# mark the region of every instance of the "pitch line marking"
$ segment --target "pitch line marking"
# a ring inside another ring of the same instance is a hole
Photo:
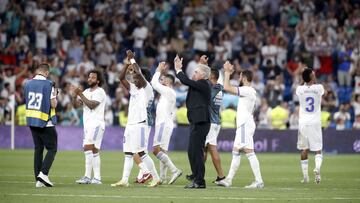
[[[115,198],[124,199],[128,198],[139,199],[188,199],[196,200],[194,199],[207,200],[215,200],[213,199],[222,200],[252,200],[256,201],[283,200],[360,200],[360,197],[339,197],[319,198],[315,198],[311,197],[307,198],[264,198],[242,197],[221,197],[213,196],[215,197],[206,196],[201,197],[197,196],[198,197],[180,196],[135,196],[113,195],[89,195],[61,194],[40,194],[14,193],[10,193],[12,194],[7,194],[5,195],[14,196],[30,196],[51,197],[77,197],[98,198]]]

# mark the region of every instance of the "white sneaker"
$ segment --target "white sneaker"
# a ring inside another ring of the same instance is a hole
[[[301,181],[301,183],[309,183],[309,177],[304,177]]]
[[[42,182],[38,181],[37,180],[35,187],[36,185],[36,188],[46,187]]]
[[[101,180],[94,178],[92,180],[91,178],[91,183],[89,184],[102,184]]]
[[[113,187],[129,187],[129,183],[126,181],[121,180],[113,184],[110,185]]]
[[[315,183],[318,184],[320,183],[321,179],[320,170],[319,170],[315,168],[313,172],[314,172],[315,178]]]
[[[168,183],[169,185],[174,183],[182,174],[182,171],[181,170],[177,170],[172,176],[169,182]]]
[[[90,184],[92,180],[88,177],[86,176],[84,176],[78,180],[75,181],[76,183],[81,184]]]
[[[233,182],[229,179],[225,178],[225,179],[218,181],[217,185],[227,187],[231,187],[232,183]]]
[[[41,172],[40,172],[38,176],[37,177],[38,181],[42,182],[46,187],[52,187],[53,185],[49,179],[47,175],[46,175]]]
[[[250,189],[259,189],[264,188],[264,184],[265,183],[261,182],[254,181],[251,185],[245,186],[245,188]]]

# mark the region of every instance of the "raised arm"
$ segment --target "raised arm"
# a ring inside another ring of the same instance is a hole
[[[234,68],[232,64],[231,65],[229,61],[226,61],[224,65],[223,65],[225,73],[224,74],[224,90],[229,93],[236,95],[238,95],[238,91],[237,87],[231,85],[230,82],[230,77],[233,72],[234,72]]]
[[[188,78],[184,72],[182,70],[182,64],[183,58],[180,59],[179,56],[176,56],[174,60],[174,64],[176,72],[176,76],[183,84],[198,90],[206,90],[209,88],[207,83],[201,80],[197,81],[192,80]]]
[[[166,65],[165,62],[160,62],[156,70],[156,72],[153,76],[152,81],[151,79],[151,84],[154,89],[162,95],[166,93],[169,89],[170,88],[163,85],[159,82],[159,79],[161,75],[165,70],[166,69]]]

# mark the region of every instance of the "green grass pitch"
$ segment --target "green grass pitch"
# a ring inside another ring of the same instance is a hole
[[[207,189],[201,190],[183,190],[184,185],[188,183],[184,176],[190,172],[186,152],[171,152],[170,156],[175,164],[184,171],[184,175],[180,177],[174,185],[164,185],[154,188],[148,188],[143,185],[131,184],[130,188],[111,188],[110,184],[118,181],[122,174],[123,153],[115,151],[102,151],[101,156],[101,169],[103,185],[80,185],[73,183],[76,179],[82,176],[84,171],[84,154],[79,151],[59,151],[50,173],[50,178],[56,186],[52,188],[35,188],[35,182],[33,176],[33,150],[0,150],[0,202],[24,202],[28,203],[35,202],[87,202],[167,202],[171,203],[184,202],[295,202],[360,202],[360,155],[330,155],[325,154],[322,169],[322,183],[317,185],[313,181],[312,170],[314,166],[314,160],[313,153],[310,157],[309,172],[312,181],[305,185],[300,183],[301,175],[298,154],[281,154],[257,153],[260,162],[261,170],[265,184],[265,188],[260,190],[252,190],[242,188],[253,181],[253,176],[247,158],[242,156],[241,165],[233,182],[233,187],[229,188],[219,187],[212,183],[216,176],[214,168],[210,160],[206,163],[206,173]],[[228,171],[231,159],[231,153],[221,153],[222,163],[225,175]],[[134,165],[130,180],[134,180],[139,168]],[[159,165],[157,160],[152,156],[157,166]]]

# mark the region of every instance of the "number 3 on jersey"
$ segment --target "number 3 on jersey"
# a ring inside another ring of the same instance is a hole
[[[306,100],[306,108],[305,108],[307,112],[313,112],[314,110],[314,98],[312,97],[307,97]]]
[[[39,110],[41,106],[43,95],[41,93],[29,92],[29,99],[28,108],[31,109]]]

